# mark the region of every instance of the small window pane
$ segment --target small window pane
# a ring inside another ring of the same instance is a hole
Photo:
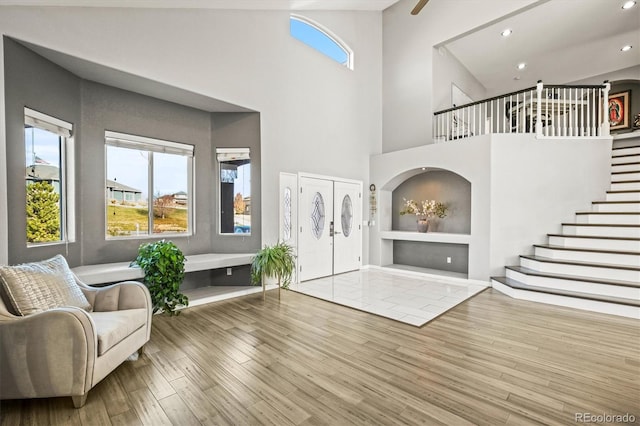
[[[350,197],[347,193],[343,199],[341,209],[341,222],[343,235],[346,237],[350,236],[352,228],[353,216],[352,202]]]
[[[248,149],[240,149],[236,152],[232,149],[218,148],[217,152],[220,174],[220,234],[251,234],[251,163]]]
[[[107,228],[107,236],[114,237],[147,235],[149,229],[148,188],[149,152],[142,150],[111,146],[107,146],[107,178],[106,182],[107,200],[106,218]]]
[[[284,190],[283,202],[284,206],[283,211],[283,240],[286,242],[291,239],[292,224],[291,217],[291,188],[287,187]]]
[[[25,138],[26,170],[25,177],[27,188],[26,208],[27,222],[26,237],[28,244],[54,242],[63,240],[63,192],[64,184],[61,163],[64,138],[52,132],[25,124],[24,134]]]
[[[313,235],[317,239],[321,238],[324,230],[325,220],[325,207],[324,200],[321,194],[318,191],[314,196],[312,200],[311,217],[311,227]]]
[[[153,160],[154,164],[153,189],[154,197],[153,202],[154,214],[153,233],[184,233],[188,231],[188,157],[173,154],[159,153],[153,153]]]

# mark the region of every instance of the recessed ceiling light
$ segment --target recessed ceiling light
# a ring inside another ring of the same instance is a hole
[[[503,37],[507,37],[511,35],[513,31],[510,29],[506,29],[502,31],[501,34]]]
[[[522,70],[526,68],[526,63],[520,63],[517,65],[517,69],[519,70]]]
[[[628,1],[627,1],[623,4],[622,9],[629,9],[635,6],[636,5],[636,1],[632,0]]]
[[[623,46],[620,50],[624,52],[626,52],[632,49],[632,46],[630,45],[627,45]]]

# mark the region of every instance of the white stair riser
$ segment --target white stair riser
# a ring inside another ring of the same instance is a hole
[[[612,165],[612,167],[611,171],[614,172],[621,172],[636,171],[640,170],[640,164],[618,164],[616,165]]]
[[[630,182],[615,182],[611,183],[611,190],[614,191],[628,191],[635,190],[640,191],[640,182],[634,181]]]
[[[620,316],[637,319],[640,319],[640,308],[632,306],[615,304],[611,303],[594,301],[582,299],[523,290],[514,289],[496,281],[492,280],[492,287],[497,290],[513,298],[549,304],[602,313]]]
[[[624,148],[620,148],[613,150],[612,151],[612,155],[616,156],[623,155],[640,154],[640,147],[626,147]]]
[[[564,237],[550,236],[547,241],[551,245],[555,245],[565,247],[570,247],[591,249],[600,250],[607,250],[636,251],[640,250],[640,241],[634,240],[599,239],[579,238],[572,238],[568,236]]]
[[[594,283],[582,281],[568,280],[557,278],[544,277],[524,274],[513,270],[507,269],[506,276],[527,285],[546,288],[551,288],[577,292],[591,294],[636,300],[640,300],[640,288],[623,286],[611,285]]]
[[[576,223],[595,224],[617,224],[640,225],[640,213],[616,214],[608,214],[582,214],[576,215]]]
[[[521,266],[538,271],[552,273],[567,275],[587,276],[591,277],[615,280],[634,281],[640,281],[640,271],[634,270],[576,265],[571,265],[558,263],[542,262],[530,259],[521,258],[520,261]]]
[[[592,211],[597,212],[633,212],[640,213],[640,202],[636,203],[623,203],[603,204],[597,203],[592,205]]]
[[[635,171],[632,173],[612,174],[612,182],[616,182],[632,180],[640,180],[640,171]]]
[[[640,155],[633,155],[629,156],[617,157],[612,157],[612,165],[624,163],[631,163],[640,162]]]
[[[569,235],[592,236],[617,237],[640,238],[640,227],[610,227],[590,226],[568,225],[564,225],[562,233]]]
[[[534,254],[537,256],[545,257],[558,260],[575,261],[612,264],[624,266],[640,266],[640,255],[593,252],[551,249],[542,247],[534,247]]]
[[[640,201],[640,190],[635,192],[612,193],[607,193],[606,196],[605,201]]]

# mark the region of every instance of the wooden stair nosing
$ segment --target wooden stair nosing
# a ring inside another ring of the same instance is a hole
[[[635,189],[637,190],[607,190],[606,193],[609,194],[613,194],[632,193],[639,193],[640,191],[640,190]]]
[[[590,215],[588,214],[595,215],[640,215],[640,212],[635,212],[613,211],[609,212],[609,211],[604,212],[584,211],[580,211],[582,212],[577,212],[574,214],[579,215]]]
[[[640,172],[637,170],[630,170],[632,171],[627,171],[611,172],[612,175],[617,175],[632,174]]]
[[[563,223],[560,225],[565,226],[581,226],[602,227],[614,227],[635,228],[640,228],[640,225],[634,224],[603,224],[581,223]]]
[[[592,204],[640,204],[640,201],[630,200],[624,200],[620,201],[593,201]]]
[[[632,251],[610,250],[605,249],[605,250],[585,248],[573,247],[561,246],[546,244],[536,244],[532,247],[546,248],[547,249],[569,251],[587,252],[607,254],[612,254],[631,255],[640,256],[640,251]]]
[[[544,287],[530,286],[513,279],[505,277],[491,277],[491,279],[499,282],[502,284],[515,289],[568,297],[576,298],[600,302],[631,306],[640,307],[640,302],[632,299],[619,298],[607,296],[596,295],[588,293],[575,292]]]
[[[640,282],[620,280],[614,280],[602,278],[573,275],[560,274],[533,270],[519,265],[514,265],[512,266],[506,266],[505,268],[527,275],[548,278],[592,283],[599,284],[627,287],[640,288]]]
[[[612,151],[625,149],[632,148],[640,148],[640,143],[639,145],[621,146],[617,147],[613,147],[612,150]]]
[[[640,180],[623,180],[619,181],[611,182],[613,184],[621,184],[636,183],[640,183]]]
[[[628,154],[616,155],[612,155],[612,158],[622,158],[627,157],[640,156],[640,153],[636,153],[634,154]]]
[[[625,240],[636,241],[640,242],[640,238],[630,237],[619,237],[597,236],[579,235],[557,234],[547,234],[547,236],[551,237],[574,238],[594,239],[613,240]]]
[[[623,163],[611,164],[612,168],[614,166],[621,166],[636,165],[640,165],[640,162],[639,162],[631,161],[633,162]]]
[[[565,265],[600,268],[613,269],[633,271],[640,271],[640,266],[636,266],[622,265],[599,263],[578,261],[570,260],[564,260],[548,258],[540,256],[532,255],[520,255],[520,258],[531,260],[544,263],[549,263]]]

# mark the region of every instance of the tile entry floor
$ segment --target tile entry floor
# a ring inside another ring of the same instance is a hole
[[[442,276],[397,270],[387,268],[365,269],[308,281],[297,284],[291,284],[290,289],[297,292],[416,326],[421,326],[488,287],[488,283],[453,278]]]

